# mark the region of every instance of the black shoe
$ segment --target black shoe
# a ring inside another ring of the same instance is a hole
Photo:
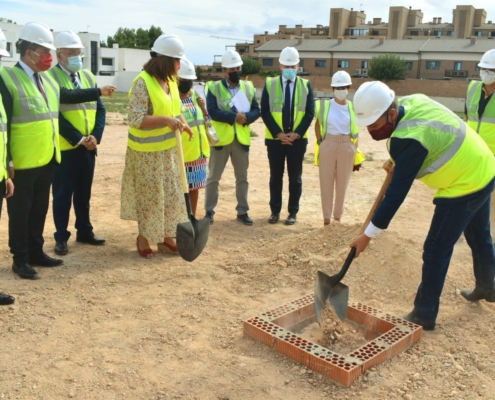
[[[61,255],[65,255],[68,253],[68,249],[67,242],[56,242],[56,245],[54,250],[56,254]]]
[[[29,264],[34,266],[47,267],[54,267],[59,266],[63,264],[63,260],[50,257],[45,253],[41,253],[41,255],[35,257],[30,255],[29,260]]]
[[[24,279],[30,279],[34,280],[40,278],[39,274],[27,263],[21,263],[17,264],[14,262],[12,266],[12,268],[13,272],[17,274],[20,277]]]
[[[104,244],[106,240],[98,237],[93,234],[89,235],[83,236],[77,236],[76,239],[77,242],[89,244],[94,245],[102,245]]]
[[[0,305],[9,305],[14,303],[15,302],[15,298],[12,296],[2,293],[0,293]]]
[[[405,320],[414,323],[414,324],[422,326],[424,331],[432,331],[435,329],[435,325],[436,325],[435,321],[431,322],[429,321],[425,321],[414,315],[414,312],[412,312],[402,318]]]
[[[213,213],[209,211],[207,213],[206,211],[205,217],[203,217],[209,219],[210,223],[211,226],[214,222],[214,213]]]
[[[480,300],[485,300],[488,302],[495,302],[495,291],[489,292],[485,292],[476,288],[472,291],[466,290],[461,290],[461,295],[467,300],[472,302],[476,302]]]
[[[295,224],[297,220],[297,216],[296,213],[289,213],[289,215],[285,221],[286,226],[287,225],[291,225]]]
[[[272,213],[268,219],[268,222],[271,224],[277,223],[279,220],[280,214],[278,213]]]
[[[237,216],[237,220],[241,221],[243,224],[248,225],[253,225],[253,220],[249,217],[247,213],[246,214],[238,215]]]

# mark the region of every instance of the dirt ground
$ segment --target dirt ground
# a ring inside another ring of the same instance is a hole
[[[374,368],[348,388],[343,388],[287,359],[261,344],[242,336],[242,321],[313,291],[317,269],[333,274],[340,268],[348,251],[348,244],[365,218],[384,179],[381,165],[386,157],[385,143],[374,143],[366,133],[361,134],[360,147],[371,158],[360,171],[353,174],[343,220],[324,228],[320,205],[318,171],[312,164],[313,144],[308,149],[304,170],[301,209],[295,226],[268,225],[268,166],[261,121],[252,126],[259,136],[253,139],[250,157],[249,183],[250,215],[256,223],[250,228],[235,220],[235,188],[232,167],[228,166],[221,182],[219,205],[206,249],[196,261],[189,263],[170,253],[160,253],[149,261],[138,256],[135,246],[137,224],[119,219],[121,175],[123,171],[127,129],[119,116],[111,115],[97,161],[91,212],[96,234],[107,239],[106,246],[96,247],[70,242],[64,266],[50,269],[37,268],[43,279],[35,281],[18,280],[11,270],[11,259],[7,244],[7,217],[0,221],[0,234],[4,239],[1,249],[0,289],[17,297],[14,306],[0,308],[1,349],[0,354],[0,399],[278,399],[289,400],[312,399],[495,399],[495,304],[469,304],[459,294],[460,288],[473,288],[471,254],[463,238],[456,247],[443,294],[436,331],[424,333],[422,340],[408,351]],[[350,299],[399,316],[410,312],[420,278],[422,245],[433,211],[432,192],[420,183],[416,183],[387,232],[372,242],[369,249],[353,263],[344,281],[350,288]],[[45,250],[53,256],[53,222],[50,210],[45,229]]]

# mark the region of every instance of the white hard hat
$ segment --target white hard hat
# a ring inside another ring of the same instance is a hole
[[[75,32],[69,30],[67,31],[63,31],[58,34],[55,39],[55,47],[58,49],[64,48],[68,48],[85,49],[80,38]]]
[[[346,71],[337,71],[332,77],[331,82],[331,86],[334,87],[344,87],[349,86],[352,84],[351,77]]]
[[[299,54],[296,48],[292,47],[286,47],[281,51],[279,59],[279,63],[285,66],[292,66],[296,65],[300,62],[299,55]]]
[[[7,45],[6,38],[2,30],[0,28],[0,56],[3,56],[10,57],[10,54],[6,51]]]
[[[495,49],[491,49],[484,54],[479,64],[478,65],[480,68],[495,69]]]
[[[51,50],[56,50],[54,44],[53,35],[49,28],[45,25],[40,23],[34,22],[30,22],[23,26],[19,34],[19,39],[36,44]]]
[[[356,92],[354,96],[353,104],[356,117],[356,123],[360,126],[369,126],[378,120],[394,101],[395,96],[395,92],[392,90],[385,84],[379,81],[363,83]]]
[[[169,35],[163,34],[157,38],[154,43],[151,51],[155,52],[160,55],[181,59],[184,55],[184,47],[182,42],[180,38],[174,35]]]
[[[181,60],[181,64],[178,73],[179,78],[185,79],[188,80],[196,80],[197,78],[195,71],[195,68],[193,63],[184,56]]]
[[[222,67],[225,68],[232,68],[237,67],[243,65],[243,62],[238,52],[233,50],[229,50],[223,55],[222,60]]]

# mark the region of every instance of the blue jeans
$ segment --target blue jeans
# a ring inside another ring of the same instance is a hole
[[[490,230],[490,199],[495,183],[494,178],[486,187],[475,193],[458,198],[448,199],[434,199],[436,207],[428,235],[424,244],[422,278],[415,300],[413,314],[424,322],[434,322],[438,314],[440,299],[453,250],[455,244],[463,232],[472,253],[474,274],[477,288],[484,292],[494,291],[495,265],[495,252]]]

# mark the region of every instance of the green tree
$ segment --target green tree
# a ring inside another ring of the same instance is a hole
[[[203,73],[204,72],[200,66],[196,66],[195,68],[195,72],[198,80],[200,80]]]
[[[401,80],[405,79],[407,71],[407,67],[404,59],[397,55],[392,54],[388,54],[382,55],[372,58],[368,72],[368,74],[371,78],[382,81]]]
[[[243,64],[242,67],[242,75],[246,76],[247,75],[254,75],[259,73],[261,69],[261,67],[260,63],[256,60],[252,59],[248,57],[242,57]]]
[[[163,32],[161,28],[159,27],[155,27],[153,24],[148,31],[148,34],[151,47],[159,36],[163,34]]]
[[[135,29],[128,28],[124,28],[120,27],[117,31],[114,36],[109,36],[107,40],[108,46],[112,47],[114,43],[118,43],[119,47],[126,48],[136,48],[136,34]]]
[[[136,32],[136,48],[141,49],[150,49],[151,47],[150,43],[150,39],[148,30],[145,30],[141,28],[138,28]]]
[[[107,41],[102,40],[101,42],[100,40],[100,47],[105,48],[109,47],[108,46],[106,42]]]

